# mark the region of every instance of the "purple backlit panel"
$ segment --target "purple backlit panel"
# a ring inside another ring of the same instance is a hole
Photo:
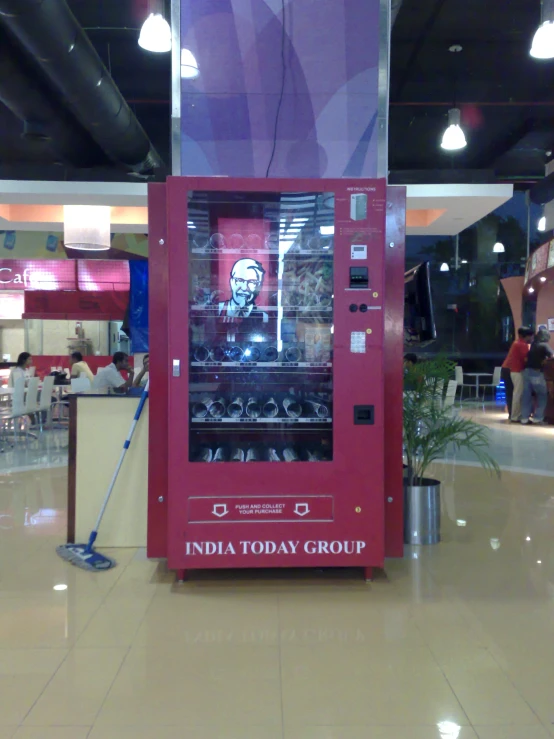
[[[278,118],[275,151],[268,175],[283,177],[377,177],[379,45],[379,0],[285,0],[284,26],[281,0],[181,0],[181,47],[191,49],[198,62],[200,73],[196,80],[181,80],[181,174],[186,175],[266,176],[274,144],[275,127],[284,74],[284,89]]]

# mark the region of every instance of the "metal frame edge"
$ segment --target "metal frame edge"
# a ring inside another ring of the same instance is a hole
[[[181,38],[181,0],[171,0],[172,63],[171,74],[171,169],[174,176],[181,176],[181,87],[180,64]]]
[[[379,54],[378,97],[378,141],[377,164],[377,177],[388,179],[388,128],[389,106],[390,62],[391,16],[391,0],[380,0],[379,17]]]

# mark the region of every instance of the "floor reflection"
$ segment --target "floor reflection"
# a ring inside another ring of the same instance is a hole
[[[64,429],[45,430],[41,433],[34,432],[37,438],[27,437],[18,437],[15,442],[10,434],[0,437],[0,475],[11,472],[66,466],[68,457],[68,432]]]
[[[477,467],[450,460],[435,464],[430,473],[442,482],[442,542],[431,547],[406,547],[405,558],[388,561],[373,583],[366,584],[358,572],[325,570],[318,572],[204,572],[180,586],[162,562],[148,561],[143,550],[128,549],[111,552],[119,566],[105,573],[90,573],[70,566],[54,554],[66,526],[67,469],[62,465],[0,474],[0,737],[39,739],[217,739],[489,739],[543,739],[554,736],[552,720],[554,580],[554,488],[551,477],[525,471],[503,471],[500,481]],[[491,422],[491,440],[509,467],[550,452],[548,437],[536,435],[531,442]],[[48,456],[56,465],[61,447]],[[528,456],[517,448],[530,442]],[[35,462],[45,453],[36,449]]]

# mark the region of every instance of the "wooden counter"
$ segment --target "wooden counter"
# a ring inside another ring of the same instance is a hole
[[[86,542],[95,523],[100,507],[116,465],[139,401],[138,397],[110,395],[71,395],[70,400],[68,503],[68,542]],[[100,528],[97,543],[98,547],[146,547],[148,464],[148,400],[138,424]]]

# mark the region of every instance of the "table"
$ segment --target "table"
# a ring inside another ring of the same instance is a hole
[[[463,373],[467,377],[475,377],[475,385],[476,389],[475,398],[477,399],[479,398],[480,378],[483,377],[488,377],[492,378],[494,374],[490,373],[477,372],[479,373]]]

